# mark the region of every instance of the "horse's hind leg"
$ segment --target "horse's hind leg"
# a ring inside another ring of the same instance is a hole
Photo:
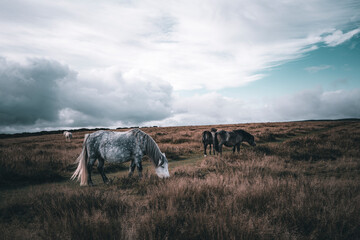
[[[204,156],[208,155],[206,154],[207,144],[204,143],[203,146],[204,144]]]
[[[133,161],[132,159],[129,170],[129,175],[127,176],[131,177],[132,176],[136,166],[134,159]]]
[[[94,185],[91,178],[91,174],[93,166],[96,160],[96,158],[90,158],[87,166],[88,170],[88,184],[89,186],[93,186]]]
[[[104,161],[103,159],[99,159],[98,161],[98,165],[97,168],[102,177],[104,183],[108,183],[109,181],[109,180],[106,176],[104,172]]]
[[[240,144],[239,144],[235,147],[237,147],[237,153],[240,153]]]

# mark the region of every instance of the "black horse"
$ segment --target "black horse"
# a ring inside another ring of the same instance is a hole
[[[221,156],[222,152],[222,146],[224,145],[228,147],[233,147],[233,154],[235,151],[236,147],[238,154],[240,150],[240,143],[244,141],[248,142],[251,146],[256,146],[255,139],[254,141],[254,136],[247,132],[243,130],[239,129],[239,130],[228,131],[222,130],[218,132],[215,133],[214,143],[214,147],[216,151],[220,153]]]
[[[204,156],[208,155],[207,154],[206,151],[208,144],[210,147],[209,153],[211,156],[211,147],[214,143],[214,139],[217,129],[213,128],[212,127],[211,131],[204,131],[202,134],[202,140],[204,147]],[[213,146],[213,153],[215,156],[215,150]]]

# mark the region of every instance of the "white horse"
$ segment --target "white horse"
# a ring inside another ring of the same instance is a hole
[[[131,161],[129,173],[129,176],[132,176],[136,166],[140,177],[142,176],[142,163],[141,163],[143,155],[148,155],[152,160],[156,168],[156,174],[161,178],[165,178],[169,177],[168,165],[168,161],[165,155],[160,150],[155,141],[148,135],[139,129],[133,129],[125,132],[99,131],[90,134],[86,134],[84,139],[82,151],[77,160],[78,166],[71,178],[73,180],[77,178],[80,180],[80,185],[93,185],[91,178],[91,171],[96,160],[98,160],[98,170],[100,173],[105,184],[109,181],[104,172],[104,161],[121,163]]]
[[[72,137],[72,133],[68,131],[64,131],[63,134],[65,137],[66,141],[71,141]]]

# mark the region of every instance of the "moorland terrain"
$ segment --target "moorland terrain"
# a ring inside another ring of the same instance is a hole
[[[67,143],[61,132],[7,136],[2,134],[0,141],[0,239],[7,239],[360,239],[360,120],[343,120],[339,121],[314,121],[271,123],[257,123],[226,125],[141,128],[156,141],[169,160],[170,179],[160,179],[156,176],[151,161],[144,156],[143,178],[139,179],[136,173],[130,179],[127,175],[129,164],[106,164],[105,170],[112,183],[105,185],[94,166],[93,173],[94,187],[80,187],[78,182],[69,179],[75,169],[74,162],[81,151],[84,135],[92,130],[73,131],[73,140]],[[231,148],[226,148],[222,156],[204,155],[201,140],[201,133],[213,127],[226,130],[243,129],[254,135],[257,144],[254,148],[243,142],[239,154],[233,154]],[[124,131],[127,129],[118,129],[114,131]]]

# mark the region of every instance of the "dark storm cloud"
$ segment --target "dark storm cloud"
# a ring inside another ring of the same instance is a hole
[[[24,64],[8,61],[4,58],[0,58],[0,81],[1,85],[0,92],[0,131],[16,131],[16,129],[22,129],[26,126],[38,129],[45,128],[97,126],[110,126],[116,124],[139,124],[146,121],[163,119],[171,115],[171,101],[172,87],[165,82],[138,74],[123,75],[119,69],[107,69],[96,73],[80,74],[63,65],[56,61],[43,59],[30,59]]]
[[[85,114],[91,119],[98,119],[98,124],[103,123],[107,121],[118,122],[125,124],[138,124],[147,121],[164,119],[170,115],[172,87],[167,83],[153,79],[149,77],[145,80],[137,76],[124,77],[118,69],[107,69],[107,70],[85,76],[79,76],[76,82],[67,82],[62,87],[67,90],[66,93],[67,106],[73,110]]]
[[[56,82],[69,76],[72,72],[67,67],[62,65],[57,62],[41,59],[30,59],[26,65],[22,65],[12,62],[8,62],[5,58],[0,58],[0,81],[1,85],[0,92],[0,125],[29,125],[33,124],[40,119],[48,121],[56,121],[58,114],[58,110],[60,109],[59,102],[60,93]]]

